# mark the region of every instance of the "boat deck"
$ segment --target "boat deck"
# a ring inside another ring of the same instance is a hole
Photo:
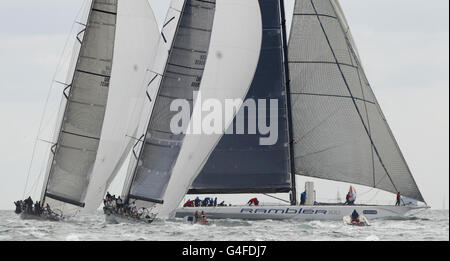
[[[276,220],[289,219],[312,220],[342,220],[344,216],[350,215],[354,210],[370,219],[379,218],[404,216],[409,211],[417,209],[422,209],[425,207],[409,206],[392,206],[370,205],[319,204],[311,206],[268,205],[252,206],[230,206],[208,207],[188,207],[176,209],[176,217],[183,218],[186,216],[193,215],[196,211],[203,212],[211,219],[237,219],[258,220],[271,219]]]

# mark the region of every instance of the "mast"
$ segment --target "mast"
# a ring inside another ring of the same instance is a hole
[[[284,61],[284,66],[285,74],[287,111],[288,123],[287,121],[288,127],[289,155],[290,164],[291,180],[291,205],[297,205],[297,192],[296,185],[295,162],[295,151],[293,146],[295,142],[293,132],[292,108],[291,103],[290,76],[288,60],[288,50],[286,30],[286,20],[284,0],[280,0],[280,6],[282,29],[282,33]]]
[[[152,121],[152,111],[149,118],[145,129],[145,133],[142,138],[137,141],[137,144],[142,142],[139,152],[136,158],[136,165],[132,169],[132,174],[129,186],[126,190],[125,202],[129,203],[132,188],[138,173],[138,165],[143,155],[147,138],[149,134],[149,126]],[[169,61],[171,57],[172,51],[176,41],[176,36],[179,30],[180,25],[182,20],[182,16],[186,6],[187,0],[184,0],[182,4],[181,8],[179,12],[180,16],[179,15],[175,29],[173,33],[173,38],[169,49],[167,58],[165,62],[163,73],[160,77],[164,80],[164,74],[169,66]],[[144,198],[133,196],[134,199],[141,200],[153,203],[162,204],[165,202],[162,200],[151,199],[149,198]],[[161,36],[164,42],[167,43],[167,39],[164,33],[164,28],[170,24],[176,18],[174,17],[168,20],[163,26]],[[157,97],[160,95],[162,82],[159,82]],[[148,85],[150,86],[153,81],[159,76],[157,74],[150,82]],[[170,13],[170,9],[177,10],[170,5],[168,16]]]

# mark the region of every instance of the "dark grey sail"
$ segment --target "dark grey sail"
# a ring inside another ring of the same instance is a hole
[[[278,139],[275,145],[261,147],[260,142],[261,134],[248,134],[248,124],[245,125],[245,134],[232,134],[224,135],[211,155],[203,169],[194,182],[189,192],[193,194],[212,193],[266,193],[289,192],[291,188],[291,177],[289,173],[289,156],[286,102],[284,60],[280,5],[280,0],[259,0],[263,23],[263,40],[260,58],[255,76],[246,98],[255,100],[262,99],[266,100],[267,109],[266,116],[268,123],[270,115],[269,110],[270,99],[278,99]],[[245,114],[245,123],[254,118],[248,115],[253,115],[254,111],[243,106],[238,114]],[[236,118],[232,125],[230,130],[236,129]]]
[[[67,86],[64,94],[67,99],[64,116],[57,143],[52,150],[53,154],[53,161],[45,187],[44,199],[48,198],[78,206],[84,207],[84,200],[98,149],[108,96],[108,91],[111,74],[116,27],[117,0],[93,0],[91,6],[85,30],[80,33],[79,38],[84,33],[79,54],[71,84]]]
[[[293,128],[296,174],[369,186],[395,193],[399,192],[403,195],[420,201],[424,200],[405,161],[364,73],[359,57],[338,2],[333,0],[296,0],[289,46],[289,62],[292,111],[293,115]]]
[[[169,111],[171,102],[177,99],[188,100],[193,109],[194,92],[199,90],[208,53],[215,12],[215,0],[204,1],[198,0],[186,0],[181,15],[172,46],[155,103],[139,158],[130,189],[129,198],[152,202],[161,203],[175,163],[182,145],[185,134],[174,135],[170,128],[170,121],[178,112]]]

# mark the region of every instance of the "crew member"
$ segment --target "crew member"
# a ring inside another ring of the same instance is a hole
[[[248,204],[249,206],[253,205],[258,206],[259,204],[259,202],[257,198],[253,198],[249,200]]]
[[[400,192],[398,192],[396,198],[396,206],[400,206],[401,204],[401,196]]]
[[[355,210],[354,210],[351,216],[352,220],[352,224],[354,222],[358,223],[360,222],[359,217],[359,213]]]
[[[300,205],[304,205],[306,201],[306,192],[302,192],[304,193],[301,193],[301,196]]]

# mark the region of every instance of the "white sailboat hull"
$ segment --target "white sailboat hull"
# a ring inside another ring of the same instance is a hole
[[[327,205],[305,206],[298,206],[279,205],[275,206],[242,206],[220,207],[189,207],[177,209],[176,217],[181,218],[188,216],[193,216],[197,210],[200,214],[203,210],[209,219],[234,219],[257,220],[264,220],[268,219],[277,220],[293,219],[300,220],[337,220],[342,221],[344,217],[350,215],[355,210],[359,213],[367,217],[368,220],[379,218],[400,217],[413,210],[419,209],[423,209],[422,207],[400,206],[379,206],[357,205],[352,206],[342,205]]]

